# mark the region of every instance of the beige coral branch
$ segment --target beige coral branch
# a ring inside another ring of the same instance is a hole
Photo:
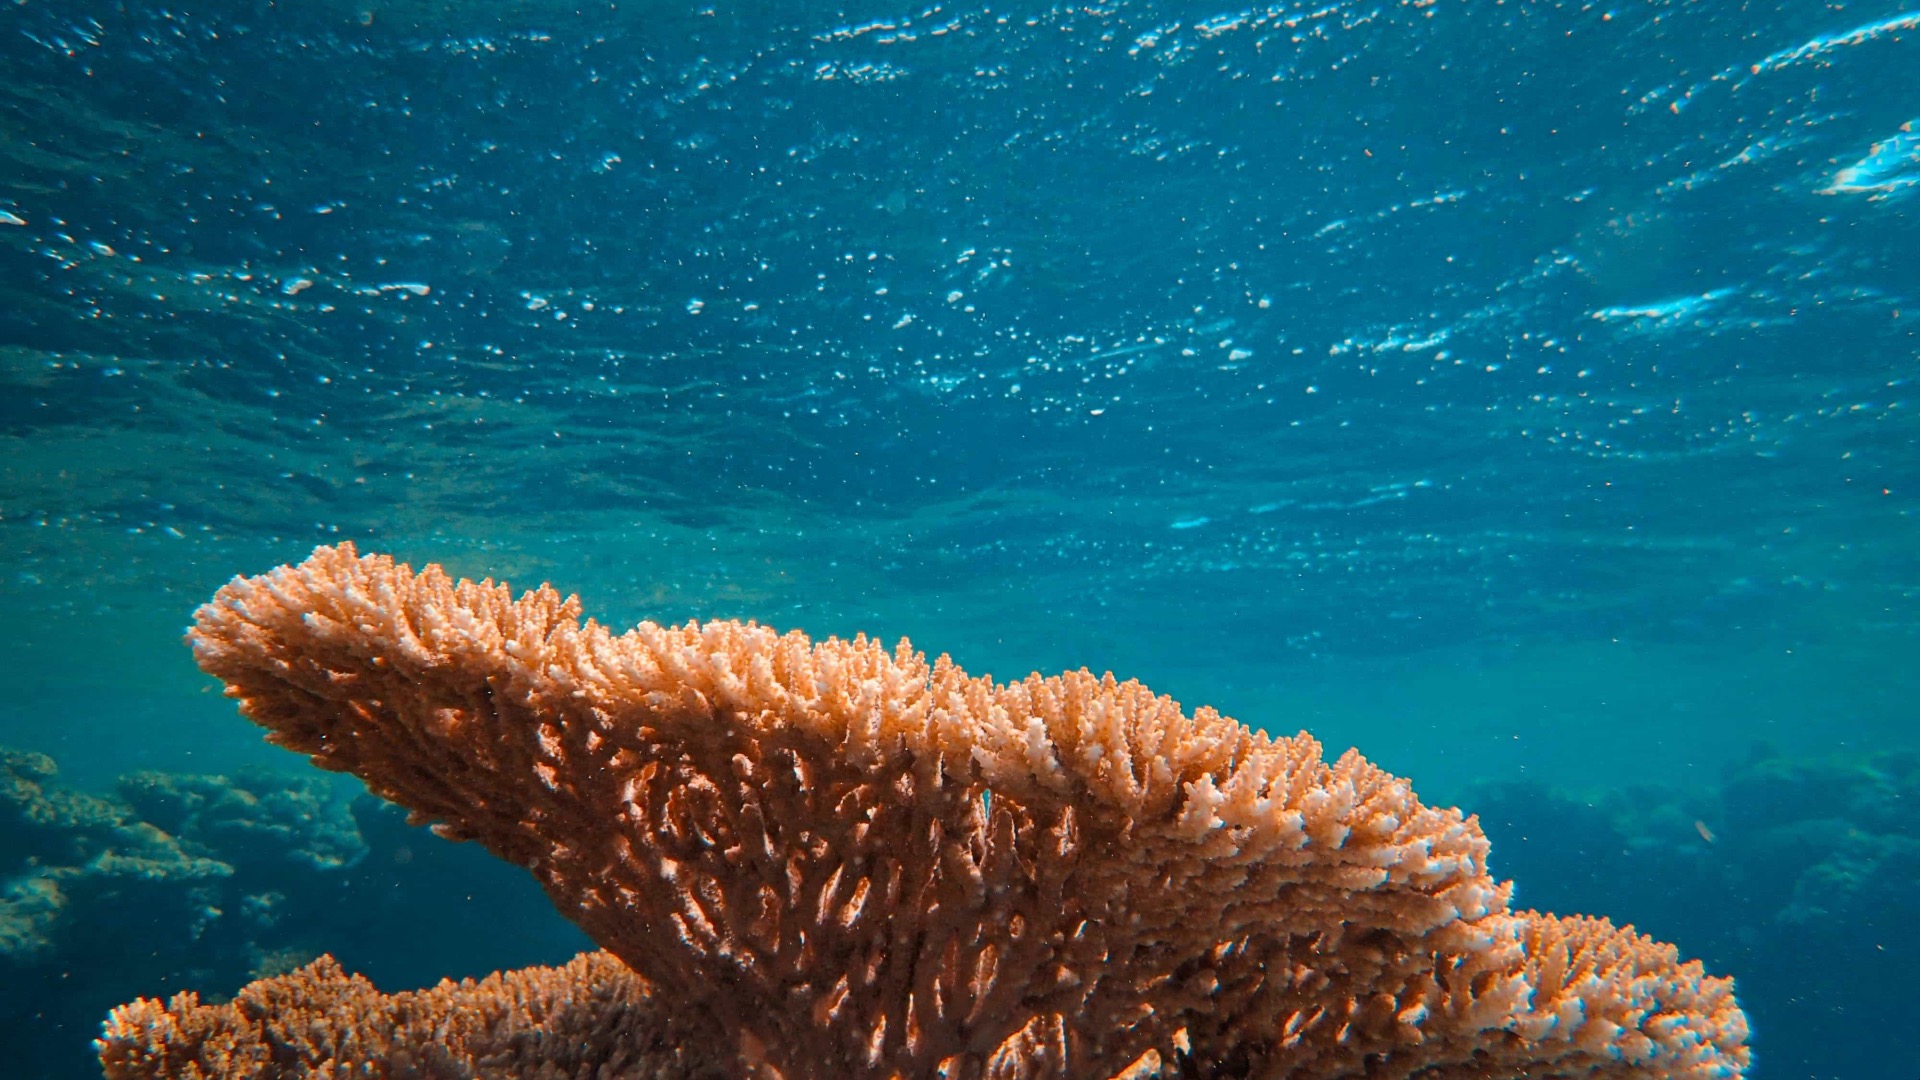
[[[660,1039],[660,1008],[641,981],[609,954],[594,952],[558,968],[537,967],[395,995],[380,995],[366,979],[348,975],[328,956],[292,973],[251,983],[228,1005],[201,1005],[195,993],[177,994],[168,1004],[146,999],[115,1010],[101,1057],[108,1076],[163,1076],[194,1080],[241,1077],[306,1078],[356,1076],[507,1080],[594,1080],[611,1075],[640,1080],[680,1080],[701,1075],[683,1052]]]
[[[653,1034],[729,1073],[808,1077],[1248,1075],[1282,1077],[1738,1077],[1746,1067],[1745,1024],[1730,988],[1664,946],[1601,921],[1513,912],[1486,868],[1487,844],[1474,819],[1420,804],[1407,784],[1349,752],[1329,766],[1309,736],[1275,739],[1203,708],[1190,715],[1138,684],[1079,672],[1002,684],[864,637],[821,641],[737,622],[638,627],[616,636],[546,586],[515,600],[505,585],[452,581],[435,565],[420,572],[340,545],[259,578],[234,580],[200,611],[191,636],[199,662],[280,745],[356,776],[439,831],[529,868],[562,911],[672,1003]]]

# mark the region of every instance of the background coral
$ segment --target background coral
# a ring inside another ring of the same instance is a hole
[[[346,974],[329,956],[286,975],[252,983],[227,1005],[202,1005],[195,994],[183,992],[166,1005],[145,1000],[116,1013],[115,1027],[142,1032],[140,1039],[109,1035],[101,1059],[109,1080],[152,1076],[289,1080],[339,1075],[342,1061],[355,1061],[354,1077],[401,1080],[687,1080],[707,1074],[687,1063],[691,1053],[662,1039],[662,1009],[639,979],[609,954],[593,951],[562,967],[536,967],[455,983],[449,980],[422,991],[383,995],[365,978]]]
[[[401,811],[364,795],[347,805],[323,778],[261,773],[232,778],[142,772],[122,778],[112,795],[62,788],[54,761],[42,754],[0,750],[0,1039],[7,1048],[6,1076],[28,1080],[77,1080],[100,1075],[91,1044],[109,1007],[138,995],[194,987],[223,998],[253,978],[291,970],[327,950],[389,987],[425,986],[446,975],[480,974],[498,967],[558,961],[589,945],[521,875],[474,850],[440,842],[406,825]]]
[[[1601,907],[1704,958],[1712,968],[1739,972],[1742,1003],[1754,1020],[1757,1077],[1920,1076],[1907,1004],[1913,971],[1920,968],[1920,889],[1920,754],[1871,752],[1812,759],[1783,757],[1758,744],[1746,761],[1728,769],[1719,784],[1685,788],[1664,785],[1584,794],[1514,783],[1483,785],[1469,795],[1496,850],[1500,871],[1515,875],[1522,899],[1545,906],[1573,903]]]

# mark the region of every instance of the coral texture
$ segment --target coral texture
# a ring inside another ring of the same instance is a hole
[[[1730,988],[1664,946],[1603,921],[1514,912],[1486,868],[1487,844],[1474,819],[1420,804],[1408,785],[1350,752],[1329,766],[1311,737],[1273,739],[1202,707],[1191,715],[1140,685],[1082,671],[1003,684],[864,638],[819,641],[732,621],[610,632],[546,586],[515,601],[506,586],[449,579],[339,546],[259,578],[234,580],[199,612],[192,638],[198,660],[278,744],[355,775],[450,838],[473,840],[533,873],[562,911],[672,1003],[650,1036],[701,1053],[721,1073],[786,1076],[1109,1076],[1163,1072],[1299,1077],[1738,1076],[1746,1067],[1745,1022]],[[117,1013],[120,1039],[169,1036]]]
[[[103,1043],[102,1060],[108,1077],[161,1076],[186,1078],[367,1076],[488,1080],[579,1080],[611,1076],[665,1080],[702,1075],[684,1065],[681,1052],[658,1041],[656,1007],[643,982],[607,953],[589,953],[559,968],[537,967],[388,996],[381,994],[364,978],[347,975],[327,956],[295,972],[251,983],[228,1005],[202,1005],[192,992],[176,995],[167,1005],[146,999],[116,1010]]]

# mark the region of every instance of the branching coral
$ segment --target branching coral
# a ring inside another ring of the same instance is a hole
[[[378,993],[366,979],[348,975],[327,957],[290,974],[251,983],[228,1005],[202,1005],[194,993],[177,994],[168,1004],[142,999],[115,1012],[116,1031],[141,1033],[139,1037],[108,1037],[101,1055],[108,1076],[165,1076],[186,1078],[367,1076],[504,1080],[579,1080],[611,1076],[650,1080],[696,1076],[681,1062],[685,1054],[659,1041],[656,1008],[641,981],[607,953],[592,953],[559,968],[536,967],[389,996]],[[363,1066],[349,1073],[339,1071],[348,1062]]]
[[[1190,715],[1136,683],[1079,672],[1002,684],[867,638],[819,641],[732,621],[610,632],[546,586],[515,600],[504,585],[452,581],[435,565],[422,572],[341,545],[259,578],[234,580],[199,612],[192,638],[198,660],[277,744],[354,775],[449,838],[473,840],[535,874],[560,909],[670,1002],[649,1034],[732,1076],[1097,1076],[1167,1072],[1298,1077],[1736,1076],[1746,1067],[1745,1024],[1726,980],[1709,978],[1669,948],[1601,921],[1515,912],[1485,866],[1487,846],[1475,820],[1420,804],[1408,785],[1350,752],[1329,766],[1311,737],[1273,739],[1204,708]],[[148,1003],[115,1014],[106,1052],[169,1038]]]

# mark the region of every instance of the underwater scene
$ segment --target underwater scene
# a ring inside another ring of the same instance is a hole
[[[15,0],[0,6],[0,671],[0,1077],[1224,1076],[1917,1078],[1912,994],[1920,947],[1920,17],[1908,0],[1383,0],[769,3],[762,0]],[[562,595],[457,592],[425,568]]]

